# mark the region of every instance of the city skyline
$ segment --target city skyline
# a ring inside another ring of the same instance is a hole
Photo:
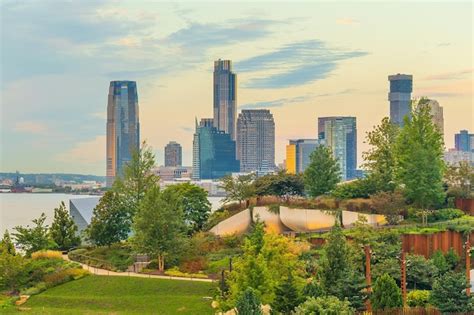
[[[2,6],[2,30],[2,138],[1,171],[44,172],[78,172],[86,174],[104,174],[105,154],[105,108],[107,101],[103,91],[111,80],[125,79],[137,81],[140,88],[141,137],[154,148],[159,164],[163,164],[163,148],[172,138],[183,145],[183,165],[191,165],[194,117],[209,117],[213,98],[212,62],[220,58],[233,61],[233,68],[238,77],[238,99],[237,110],[253,108],[270,108],[276,124],[276,164],[283,160],[288,139],[314,138],[317,118],[327,116],[356,116],[358,126],[358,162],[367,146],[364,142],[365,134],[385,116],[389,116],[388,86],[387,75],[405,73],[413,75],[413,97],[425,96],[438,101],[444,109],[444,136],[447,149],[454,147],[454,134],[463,128],[473,133],[472,40],[470,3],[440,3],[360,4],[303,3],[299,6],[276,4],[269,7],[263,3],[242,5],[226,4],[221,16],[209,16],[210,4],[111,3],[54,3],[64,13],[60,16],[51,16],[47,24],[40,18],[49,11],[50,3],[17,3],[7,0]],[[430,17],[443,15],[450,21],[446,27]],[[402,16],[406,22],[402,27],[397,21]],[[37,27],[23,27],[27,22]]]

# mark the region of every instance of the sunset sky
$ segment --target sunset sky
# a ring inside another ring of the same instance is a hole
[[[340,115],[357,116],[359,164],[366,146],[364,142],[365,133],[389,113],[387,75],[399,73],[414,74],[414,96],[426,96],[437,100],[444,109],[446,148],[454,147],[454,134],[463,128],[474,132],[473,87],[473,2],[383,2],[336,1],[287,3],[255,2],[184,2],[164,3],[148,1],[8,1],[1,1],[1,144],[1,171],[78,173],[105,175],[105,121],[109,80],[137,80],[140,112],[141,135],[155,150],[158,164],[163,164],[163,148],[171,139],[182,144],[184,165],[191,165],[194,118],[212,117],[212,66],[215,59],[232,59],[238,82],[237,100],[238,108],[269,108],[274,115],[276,127],[276,162],[280,163],[284,158],[286,141],[292,138],[316,138],[318,116]]]

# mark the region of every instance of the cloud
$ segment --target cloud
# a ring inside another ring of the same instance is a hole
[[[443,42],[439,43],[435,46],[440,47],[446,47],[451,45],[451,43],[449,42]]]
[[[106,135],[101,135],[97,136],[93,139],[77,143],[76,145],[67,151],[60,154],[56,157],[56,160],[62,162],[66,162],[69,164],[77,164],[87,166],[99,163],[104,163],[105,168],[105,159]]]
[[[48,128],[46,124],[40,122],[30,121],[22,121],[24,122],[19,122],[14,125],[13,129],[17,132],[26,133],[37,134],[41,133],[42,134],[48,131]]]
[[[307,40],[305,41],[288,44],[274,51],[249,58],[240,62],[236,63],[235,68],[237,72],[253,72],[255,75],[243,83],[241,87],[250,88],[283,88],[302,85],[326,78],[338,67],[338,63],[345,60],[369,55],[367,51],[347,50],[327,47],[326,43],[320,40]]]
[[[422,78],[422,80],[454,80],[463,79],[467,76],[472,74],[474,69],[472,68],[470,69],[466,69],[458,71],[452,72],[443,73],[434,75],[432,75]]]
[[[195,130],[194,129],[189,127],[181,126],[180,129],[185,132],[190,133],[194,133]]]
[[[360,23],[359,21],[351,18],[340,18],[336,20],[336,24],[341,25],[359,25]]]

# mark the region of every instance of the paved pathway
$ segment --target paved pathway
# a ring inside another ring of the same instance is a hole
[[[116,272],[98,268],[78,262],[76,262],[82,265],[83,269],[87,270],[93,274],[97,275],[108,276],[127,276],[131,277],[150,278],[162,279],[191,281],[212,282],[214,281],[212,279],[194,278],[180,277],[176,277],[160,275],[154,275],[144,274],[132,272]],[[70,261],[67,255],[63,255],[63,259]]]

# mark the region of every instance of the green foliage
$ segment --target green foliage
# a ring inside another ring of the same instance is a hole
[[[340,301],[337,297],[331,296],[323,296],[325,297],[309,298],[303,303],[295,309],[294,315],[306,315],[310,314],[319,315],[350,315],[355,313],[354,309],[350,307],[349,301]]]
[[[406,257],[407,261],[407,288],[416,289],[431,289],[432,284],[434,280],[438,274],[438,270],[434,264],[432,260],[427,260],[424,256],[408,254]]]
[[[165,189],[165,193],[169,192],[177,195],[179,205],[183,210],[185,222],[188,228],[188,234],[192,234],[202,230],[209,217],[211,210],[211,205],[207,197],[208,195],[206,191],[200,187],[189,183],[180,184],[169,186]]]
[[[18,226],[13,229],[17,232],[12,234],[16,242],[17,247],[24,251],[27,256],[30,256],[34,252],[49,249],[53,249],[57,246],[51,238],[48,225],[45,225],[46,216],[43,212],[40,217],[36,219],[32,220],[35,226],[31,227],[27,225],[26,227]]]
[[[311,282],[306,283],[306,284],[303,288],[303,290],[302,295],[307,298],[313,297],[314,298],[320,297],[324,295],[323,289],[322,288],[320,284],[314,280],[309,281]]]
[[[448,221],[454,219],[463,217],[465,214],[462,210],[457,209],[453,209],[447,208],[449,209],[442,209],[430,211],[428,214],[428,222]]]
[[[226,195],[225,202],[232,201],[238,201],[240,205],[242,201],[247,201],[252,197],[255,196],[255,187],[252,182],[256,179],[254,174],[249,174],[247,175],[242,175],[235,177],[231,175],[226,176],[221,179],[221,188],[225,189]],[[246,207],[248,207],[248,201],[247,203]]]
[[[320,267],[320,273],[321,285],[327,295],[334,295],[338,294],[339,288],[336,284],[342,280],[345,272],[348,267],[349,263],[347,260],[348,254],[348,250],[345,237],[341,227],[336,224],[331,230],[325,246],[324,247],[324,255],[321,260]]]
[[[259,298],[256,292],[250,287],[248,287],[239,298],[236,303],[237,313],[243,315],[258,315],[262,314],[261,307],[261,303]]]
[[[17,254],[16,253],[16,251],[14,245],[12,241],[9,233],[6,229],[3,238],[0,242],[0,252],[5,251],[10,254],[13,255]]]
[[[257,219],[257,221],[253,224],[251,232],[249,233],[247,237],[256,254],[259,254],[264,244],[265,228],[265,224],[261,221]]]
[[[445,257],[442,252],[443,251],[438,250],[432,255],[431,259],[433,263],[436,267],[437,268],[439,273],[442,274],[443,274],[450,270],[450,267],[447,262]]]
[[[7,290],[11,292],[16,292],[27,282],[28,276],[27,270],[25,269],[26,261],[21,255],[14,255],[5,250],[0,250],[0,291]]]
[[[371,297],[371,301],[373,309],[378,310],[388,310],[386,309],[401,307],[402,305],[402,297],[401,292],[394,279],[387,274],[384,274],[375,281],[373,288],[373,292]]]
[[[463,198],[471,198],[474,194],[474,167],[470,165],[468,161],[462,161],[457,165],[449,165],[445,173],[445,178],[448,185],[448,194],[451,196]]]
[[[449,268],[449,270],[453,270],[456,268],[460,261],[461,260],[459,256],[452,247],[451,247],[445,255],[446,263],[448,264]]]
[[[442,313],[466,313],[474,310],[474,302],[472,296],[468,297],[465,292],[467,285],[464,273],[447,272],[434,282],[431,294],[430,302],[439,309]]]
[[[320,145],[311,153],[310,162],[304,173],[304,182],[307,193],[312,197],[316,197],[330,192],[335,188],[341,177],[341,172],[339,163],[333,156],[330,148],[322,145]]]
[[[396,177],[399,184],[403,185],[405,197],[417,207],[425,209],[438,205],[444,200],[443,181],[444,166],[443,157],[444,150],[442,136],[440,132],[433,123],[427,99],[422,98],[414,108],[411,119],[405,118],[404,125],[397,140],[395,149],[397,158],[396,169]]]
[[[376,191],[393,191],[396,186],[395,176],[396,154],[394,148],[399,131],[399,127],[391,123],[388,117],[384,117],[381,124],[375,127],[373,131],[368,132],[366,139],[371,148],[367,151],[363,153],[363,158],[366,163],[362,166],[369,172],[368,179],[375,184]]]
[[[425,308],[429,305],[430,295],[430,291],[426,290],[414,290],[407,293],[407,302],[408,306],[413,307],[421,307]]]
[[[109,245],[127,239],[131,228],[131,220],[130,213],[119,194],[113,191],[107,191],[101,198],[98,205],[94,208],[91,222],[86,232],[90,241],[98,246]]]
[[[388,223],[392,225],[398,224],[400,221],[400,215],[403,210],[406,209],[406,203],[402,193],[399,191],[381,191],[377,193],[370,196],[371,201],[373,207],[377,213],[385,215]]]
[[[283,314],[290,314],[300,303],[301,297],[298,289],[293,277],[290,272],[287,277],[276,287],[275,292],[275,298],[271,306],[273,311],[279,312]]]
[[[396,258],[386,258],[382,260],[381,260],[373,266],[372,271],[372,277],[375,281],[382,276],[382,275],[387,274],[394,279],[395,279],[398,284],[400,284],[401,280],[401,276],[400,261]]]
[[[78,229],[72,218],[69,214],[63,201],[60,206],[54,209],[54,219],[51,226],[50,231],[51,237],[53,241],[57,244],[59,249],[63,250],[67,250],[74,247],[80,245],[81,241],[80,237],[76,234]]]
[[[358,198],[367,198],[376,191],[375,183],[367,178],[362,179],[357,179],[346,183],[342,183],[336,186],[334,190],[332,191],[331,195],[336,198],[340,200]]]
[[[257,196],[269,196],[267,195],[276,196],[281,198],[285,197],[287,200],[292,196],[302,196],[304,193],[304,184],[302,176],[299,174],[289,174],[284,171],[281,171],[276,174],[270,174],[257,178],[254,182],[255,192]]]
[[[115,271],[125,271],[134,261],[132,250],[129,244],[125,243],[115,243],[109,246],[101,246],[89,248],[81,248],[69,252],[68,256],[71,260],[76,261],[98,268]]]

